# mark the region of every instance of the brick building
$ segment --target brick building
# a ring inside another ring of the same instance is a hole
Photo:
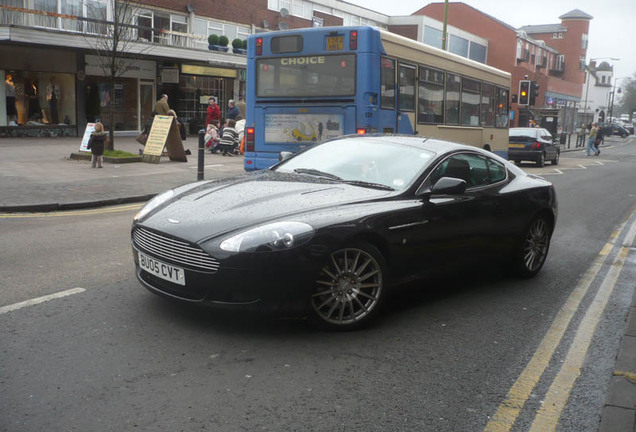
[[[449,3],[448,24],[456,28],[462,29],[488,41],[487,60],[488,65],[510,72],[512,76],[512,94],[518,93],[519,80],[530,79],[539,85],[538,96],[533,107],[521,107],[516,103],[511,103],[511,126],[526,126],[530,120],[540,121],[541,118],[556,113],[558,117],[559,130],[573,131],[576,123],[576,104],[581,101],[582,90],[585,79],[584,68],[587,45],[590,15],[578,10],[574,10],[559,17],[561,24],[538,26],[527,26],[517,29],[464,3],[455,2]],[[413,15],[425,15],[439,21],[444,20],[444,2],[427,4]],[[449,38],[449,45],[453,42],[452,34]]]

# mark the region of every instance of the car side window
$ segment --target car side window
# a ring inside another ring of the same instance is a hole
[[[489,175],[489,183],[492,184],[505,180],[507,177],[507,173],[506,169],[504,165],[492,159],[488,158],[487,160]]]
[[[466,181],[468,188],[486,185],[490,183],[489,169],[485,157],[473,154],[457,154],[449,157],[437,166],[430,176],[429,179],[431,185],[435,184],[440,178],[445,177],[459,178]]]

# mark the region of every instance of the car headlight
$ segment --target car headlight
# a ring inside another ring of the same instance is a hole
[[[168,190],[156,196],[147,203],[134,217],[134,222],[142,218],[148,214],[153,210],[170,199],[174,194],[174,190]]]
[[[289,221],[283,221],[269,224],[257,227],[240,233],[225,240],[220,244],[220,248],[225,251],[232,252],[239,252],[254,251],[264,247],[271,251],[291,249],[307,242],[314,236],[314,228],[305,223]]]

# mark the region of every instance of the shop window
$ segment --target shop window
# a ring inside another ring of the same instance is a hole
[[[115,83],[112,89],[107,77],[88,76],[85,81],[86,89],[86,116],[88,121],[101,121],[108,130],[112,123],[115,131],[123,131],[138,130],[138,89],[137,79],[131,78],[118,78]]]
[[[25,71],[6,71],[5,76],[7,116],[7,124],[14,126],[34,126],[63,124],[64,125],[74,125],[76,121],[75,100],[75,77],[71,74],[44,73]]]

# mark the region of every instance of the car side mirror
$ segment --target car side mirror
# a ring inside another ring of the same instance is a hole
[[[293,155],[293,153],[288,151],[283,151],[279,153],[279,159],[278,157],[279,162],[283,161],[289,158]]]
[[[449,177],[442,177],[430,188],[428,188],[422,191],[418,191],[417,196],[428,201],[432,195],[457,195],[465,192],[467,185],[466,181],[461,179]]]

